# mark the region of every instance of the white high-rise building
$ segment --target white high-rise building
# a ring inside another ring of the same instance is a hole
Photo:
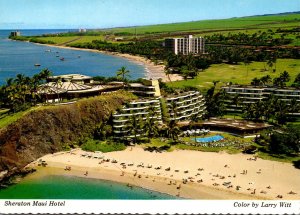
[[[165,47],[170,50],[177,55],[178,54],[188,55],[189,54],[203,54],[205,51],[205,42],[204,38],[200,37],[195,37],[195,38],[191,35],[188,36],[183,38],[173,38],[165,39]]]

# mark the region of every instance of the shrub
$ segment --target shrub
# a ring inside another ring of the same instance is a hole
[[[92,139],[86,139],[82,145],[81,147],[83,150],[90,151],[99,151],[103,152],[120,151],[126,149],[126,146],[122,143],[115,142],[109,141],[100,141]]]
[[[300,169],[300,158],[299,160],[293,161],[294,167],[298,169]]]

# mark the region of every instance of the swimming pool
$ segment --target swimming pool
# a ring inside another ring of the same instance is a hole
[[[213,136],[201,138],[196,138],[196,142],[203,143],[207,143],[212,142],[219,141],[223,139],[224,139],[224,137],[220,135],[215,135]]]

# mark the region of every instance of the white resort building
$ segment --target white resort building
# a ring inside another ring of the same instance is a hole
[[[126,104],[119,110],[113,114],[113,130],[116,138],[124,137],[128,138],[132,138],[134,136],[132,131],[135,122],[133,121],[136,120],[140,125],[142,120],[144,122],[149,119],[153,119],[153,121],[158,123],[162,123],[162,119],[160,102],[160,98],[154,98],[152,99],[145,99],[133,101]],[[140,127],[135,129],[143,130]],[[141,136],[141,134],[137,134],[136,136]]]
[[[158,80],[152,80],[142,79],[142,83],[129,83],[129,92],[131,92],[139,96],[148,97],[157,97],[161,96],[159,84]]]
[[[202,117],[204,115],[206,107],[205,104],[205,100],[202,94],[198,91],[190,91],[177,95],[171,95],[165,98],[166,103],[170,117],[171,120],[182,121],[189,121],[192,116],[194,115],[198,115],[198,117]]]
[[[171,38],[165,39],[165,48],[171,51],[175,54],[177,55],[180,54],[187,55],[191,53],[192,54],[204,54],[205,52],[205,39],[201,37],[195,37],[195,38],[191,35],[190,35],[183,38]]]
[[[242,104],[246,104],[255,103],[266,99],[271,95],[272,95],[280,100],[285,101],[289,103],[293,100],[298,101],[296,102],[300,103],[300,89],[292,88],[283,88],[269,87],[265,87],[245,86],[233,85],[231,86],[222,87],[225,91],[228,96],[229,94],[229,99],[227,102],[227,107],[228,111],[237,111],[241,109],[241,105],[236,106],[238,105],[232,103],[233,98],[237,95],[240,102]],[[298,113],[291,113],[291,114],[300,116],[300,109]]]
[[[130,102],[123,106],[124,107],[117,111],[113,115],[113,129],[116,137],[121,138],[131,138],[134,136],[132,127],[135,119],[141,124],[150,118],[155,122],[162,125],[162,109],[165,108],[169,118],[169,120],[184,121],[189,121],[193,115],[198,115],[200,118],[204,113],[206,108],[204,98],[200,92],[196,91],[190,91],[174,95],[170,95],[167,97],[159,97],[151,99],[143,99]],[[143,136],[145,133],[140,126],[138,136]]]

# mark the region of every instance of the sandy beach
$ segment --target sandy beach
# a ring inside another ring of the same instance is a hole
[[[75,50],[87,51],[92,52],[115,56],[123,58],[125,58],[130,61],[143,65],[145,67],[146,73],[145,75],[147,79],[152,79],[156,80],[161,78],[163,82],[168,82],[172,81],[183,80],[183,77],[177,74],[170,74],[168,77],[165,73],[165,66],[163,65],[156,65],[151,61],[141,56],[126,54],[119,53],[115,52],[102,51],[93,49],[79,48],[65,46],[57,45],[44,44],[36,44],[39,45],[51,47],[68,49]]]
[[[106,153],[94,153],[82,151],[81,149],[76,149],[69,152],[60,152],[44,156],[41,159],[47,162],[47,167],[41,167],[46,174],[71,175],[76,176],[103,179],[124,183],[149,189],[189,199],[259,199],[287,199],[291,200],[300,199],[300,170],[294,168],[291,164],[259,159],[254,160],[252,155],[237,154],[231,155],[223,152],[217,153],[182,150],[158,153],[145,151],[140,147],[132,147],[122,151]],[[35,168],[40,162],[36,161],[28,165]],[[71,167],[71,170],[65,170],[66,167]]]

